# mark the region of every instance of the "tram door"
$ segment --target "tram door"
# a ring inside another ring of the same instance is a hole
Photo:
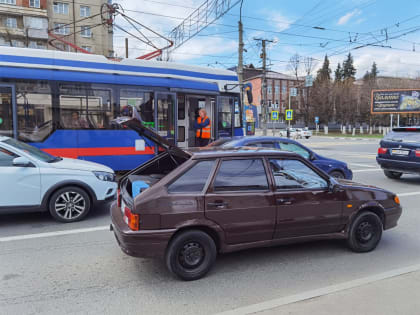
[[[171,143],[175,145],[176,134],[175,130],[176,120],[175,122],[176,117],[175,113],[176,103],[176,98],[175,94],[171,93],[157,93],[157,120],[156,118],[157,124],[156,128],[159,135],[165,138]]]
[[[13,90],[12,86],[0,85],[0,136],[7,136],[12,137],[16,136],[16,115],[14,115],[14,102],[15,102],[13,94]]]

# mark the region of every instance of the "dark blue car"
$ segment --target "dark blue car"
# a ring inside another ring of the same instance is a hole
[[[251,137],[222,138],[210,144],[209,146],[232,147],[248,146],[259,147],[277,148],[282,150],[291,151],[296,153],[311,161],[316,166],[333,177],[351,180],[353,176],[352,172],[348,167],[346,163],[341,161],[324,157],[318,154],[296,141],[287,138],[263,136],[255,136]]]
[[[420,175],[420,126],[415,127],[403,127],[395,128],[382,139],[380,143],[380,147],[378,150],[377,161],[388,178],[399,179],[403,173],[414,174]]]

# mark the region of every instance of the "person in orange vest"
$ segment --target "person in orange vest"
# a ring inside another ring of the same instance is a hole
[[[196,121],[194,124],[194,129],[196,129],[196,146],[201,147],[208,145],[209,142],[211,137],[211,124],[210,120],[207,116],[206,110],[204,109],[200,109],[199,112],[199,116],[198,116]]]

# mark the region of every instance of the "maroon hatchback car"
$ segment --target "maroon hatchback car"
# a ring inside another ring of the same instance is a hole
[[[137,257],[160,257],[165,259],[167,268],[183,280],[192,280],[201,278],[210,270],[218,254],[256,247],[268,246],[310,240],[336,238],[346,239],[350,248],[357,252],[369,252],[377,246],[382,236],[382,231],[396,226],[402,210],[396,195],[383,189],[332,178],[298,155],[273,149],[244,147],[225,150],[210,149],[185,151],[171,144],[136,120],[119,120],[122,125],[134,129],[141,135],[159,144],[161,153],[154,158],[128,173],[120,181],[120,193],[118,199],[111,207],[112,229],[119,245],[126,254]]]

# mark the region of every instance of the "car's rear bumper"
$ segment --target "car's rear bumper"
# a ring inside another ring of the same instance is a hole
[[[116,239],[123,252],[130,256],[139,257],[164,257],[167,245],[169,241],[175,232],[175,229],[155,230],[148,230],[132,231],[123,220],[123,216],[115,201],[111,206],[111,216],[112,222],[110,228],[114,233]]]
[[[415,174],[420,174],[420,162],[404,161],[377,157],[376,159],[378,164],[380,165],[382,169],[389,171],[390,171]]]
[[[396,207],[385,209],[385,219],[384,230],[386,230],[394,227],[397,226],[397,223],[402,213],[402,207],[400,206],[396,206]]]

